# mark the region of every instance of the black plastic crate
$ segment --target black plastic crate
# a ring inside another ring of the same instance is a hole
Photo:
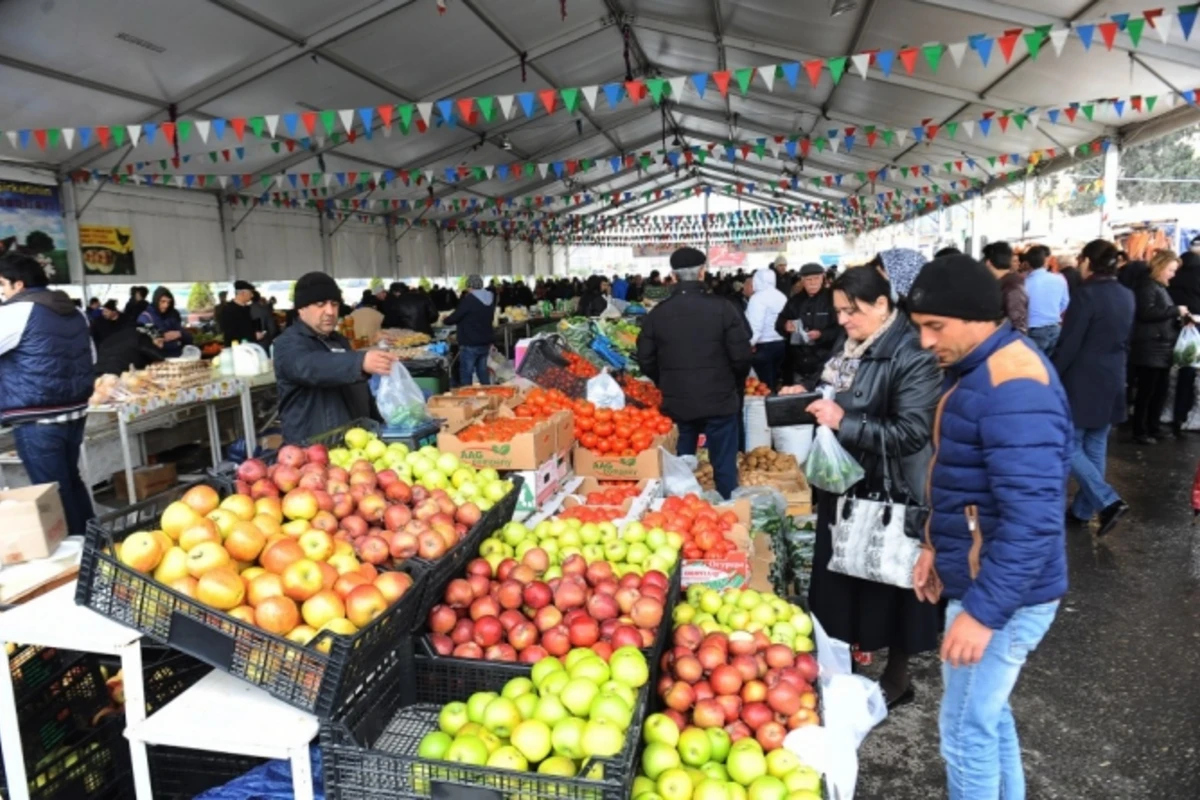
[[[38,692],[59,674],[65,666],[81,658],[81,653],[32,645],[18,645],[9,658],[10,668],[15,698],[18,705],[27,697]]]
[[[360,418],[343,425],[313,436],[299,444],[304,447],[316,444],[324,445],[330,449],[343,446],[345,433],[351,429],[360,427],[375,435],[382,435],[382,424],[369,418]],[[235,490],[236,472],[238,465],[226,462],[215,468],[207,468],[206,474],[214,486],[224,494],[232,494]],[[269,466],[277,462],[278,450],[268,450],[257,457]]]
[[[126,800],[134,795],[129,745],[124,736],[125,720],[123,715],[112,715],[85,734],[80,740],[61,746],[26,769],[31,800]]]
[[[404,429],[385,427],[380,432],[380,438],[387,443],[402,443],[411,450],[417,450],[425,446],[436,446],[437,436],[441,428],[441,420],[432,419],[414,427]]]
[[[388,798],[468,797],[488,798],[517,797],[538,800],[628,800],[636,770],[635,756],[646,711],[649,685],[642,687],[623,751],[612,758],[595,759],[580,770],[583,775],[593,766],[600,766],[604,777],[595,779],[561,777],[419,759],[416,754],[421,737],[437,728],[437,717],[444,703],[465,699],[477,691],[497,691],[511,678],[527,674],[530,666],[489,662],[453,663],[416,657],[407,664],[399,663],[370,687],[364,698],[345,714],[321,723],[321,743],[327,800],[381,800]]]
[[[529,345],[518,369],[517,374],[545,388],[554,388],[575,399],[586,398],[587,379],[573,375],[568,370],[569,362],[564,355],[569,351],[561,336],[554,335],[536,340]]]
[[[266,632],[206,606],[118,562],[112,554],[115,545],[138,529],[154,529],[163,509],[191,487],[179,487],[123,510],[89,522],[76,593],[76,602],[145,635],[259,687],[283,701],[325,718],[356,693],[375,671],[392,657],[399,642],[408,636],[425,587],[425,568],[418,564],[404,566],[415,580],[406,596],[352,637],[322,633],[306,647]],[[330,649],[326,654],[316,648],[323,643]]]
[[[190,800],[211,789],[222,786],[269,761],[262,758],[164,746],[147,746],[152,790],[154,800]]]

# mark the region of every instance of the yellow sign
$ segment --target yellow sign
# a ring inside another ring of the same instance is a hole
[[[80,225],[79,230],[82,259],[86,274],[97,275],[136,275],[134,256],[134,243],[131,229],[127,227],[87,225]]]

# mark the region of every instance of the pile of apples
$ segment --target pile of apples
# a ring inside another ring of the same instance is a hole
[[[581,555],[588,564],[600,561],[609,561],[618,576],[649,571],[671,574],[678,562],[683,540],[682,535],[647,526],[639,521],[629,522],[619,530],[612,522],[586,522],[561,515],[555,518],[541,521],[532,530],[518,522],[510,522],[482,542],[479,554],[495,567],[506,558],[522,559],[527,551],[537,548],[545,552],[549,560],[548,580],[562,574],[555,569],[573,555]]]
[[[204,484],[194,486],[164,509],[157,530],[132,533],[114,547],[118,561],[197,601],[270,633],[306,646],[322,631],[352,636],[402,598],[413,586],[412,576],[400,571],[378,571],[374,565],[359,561],[348,538],[311,525],[318,507],[312,497],[251,497],[237,493],[221,500],[216,490]],[[323,636],[317,647],[327,653],[332,641]],[[290,509],[296,516],[285,523]],[[295,512],[297,501],[305,513]]]
[[[468,564],[466,577],[453,580],[446,587],[442,602],[429,611],[430,644],[439,655],[534,664],[549,656],[562,657],[573,648],[588,648],[603,657],[625,647],[651,647],[664,618],[669,582],[667,575],[655,570],[618,576],[612,565],[605,561],[586,562],[580,554],[569,555],[561,566],[551,567],[547,552],[535,547],[524,551],[521,561],[506,557],[494,566],[487,559],[477,558]]]
[[[461,463],[457,457],[428,447],[411,452],[400,442],[387,445],[363,429],[353,429],[346,434],[347,443],[363,444],[363,448],[327,450],[322,444],[303,448],[289,445],[280,448],[276,464],[269,467],[257,458],[245,461],[238,469],[235,491],[251,498],[282,497],[283,532],[296,537],[312,527],[350,542],[358,559],[374,565],[401,564],[411,556],[436,561],[456,545],[488,508],[512,488],[511,482],[502,480],[494,470],[479,470]],[[358,454],[362,457],[349,462],[348,468],[337,465]]]
[[[666,714],[652,714],[644,723],[643,738],[645,742],[638,775],[634,781],[630,797],[669,800],[734,800],[741,798],[760,800],[822,800],[821,776],[816,770],[802,763],[797,755],[781,747],[767,751],[752,737],[735,741],[721,728],[680,727]]]
[[[464,701],[450,702],[439,711],[438,729],[425,735],[419,743],[417,756],[424,761],[440,761],[573,778],[589,759],[615,757],[626,744],[626,730],[633,724],[638,707],[638,689],[649,680],[648,665],[643,654],[635,646],[616,649],[606,661],[588,648],[572,650],[562,658],[545,658],[534,664],[530,677],[514,677],[498,692],[477,692]],[[582,777],[603,778],[603,766],[595,763]],[[453,771],[434,769],[433,776],[452,778]]]
[[[769,386],[758,379],[754,377],[747,377],[744,389],[744,395],[748,397],[759,396],[768,396],[772,393]]]
[[[797,653],[788,645],[771,643],[763,632],[703,633],[696,625],[687,624],[675,628],[672,649],[662,655],[662,675],[656,688],[668,709],[667,714],[682,728],[690,725],[703,729],[723,727],[733,741],[753,737],[766,753],[779,748],[789,730],[820,723],[817,698],[812,686],[818,675],[818,664],[810,653]]]
[[[720,511],[693,493],[681,497],[675,496],[665,498],[660,510],[647,513],[642,521],[647,527],[660,528],[667,532],[681,534],[683,543],[682,550],[685,559],[721,558],[737,550],[736,542],[728,536],[732,534],[747,538],[749,533],[733,511]]]
[[[720,592],[698,584],[687,587],[685,596],[673,611],[673,621],[676,626],[687,624],[695,625],[705,634],[720,632],[730,634],[736,631],[763,632],[771,643],[785,644],[800,654],[814,651],[812,619],[802,608],[772,594],[748,589],[729,588]]]

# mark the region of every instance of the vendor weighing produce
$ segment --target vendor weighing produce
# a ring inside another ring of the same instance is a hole
[[[342,299],[341,290],[332,277],[320,272],[311,272],[296,281],[294,300],[297,319],[274,343],[274,362],[284,440],[293,443],[302,442],[314,435],[365,417],[380,419],[367,384],[368,375],[388,375],[397,357],[383,350],[353,351],[348,340],[335,331]]]

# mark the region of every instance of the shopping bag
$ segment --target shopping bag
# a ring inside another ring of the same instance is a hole
[[[835,494],[843,494],[862,479],[865,474],[863,468],[840,444],[834,431],[825,426],[820,426],[817,430],[814,440],[805,463],[804,471],[809,483],[819,489]],[[832,399],[833,392],[830,386],[822,390],[827,399]]]
[[[375,394],[376,405],[387,427],[414,428],[428,421],[430,417],[426,409],[424,394],[401,362],[395,361],[388,375],[371,379],[371,385]]]
[[[625,394],[614,378],[606,370],[588,380],[586,394],[587,400],[598,408],[617,410],[625,408]]]
[[[745,437],[745,448],[746,452],[762,447],[770,448],[772,444],[772,437],[768,422],[765,404],[766,397],[745,397],[743,407],[743,418]]]
[[[1180,367],[1193,367],[1200,363],[1200,334],[1195,325],[1187,325],[1181,332],[1175,344],[1173,356],[1173,365]]]
[[[664,491],[667,496],[684,496],[688,494],[702,495],[703,490],[695,476],[695,470],[698,466],[698,462],[695,456],[677,456],[669,452],[664,448],[660,448],[663,467],[663,481]]]

